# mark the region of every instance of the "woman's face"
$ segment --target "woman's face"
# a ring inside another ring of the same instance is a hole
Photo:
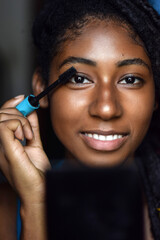
[[[49,84],[53,82],[58,78],[58,76],[74,65],[78,73],[66,84],[58,88],[51,96],[50,103],[51,119],[54,130],[56,134],[66,149],[66,156],[71,159],[85,164],[91,166],[101,167],[106,166],[113,166],[132,159],[134,152],[142,141],[148,129],[154,108],[155,99],[153,78],[150,60],[147,55],[143,46],[133,39],[126,29],[113,23],[106,26],[103,22],[100,24],[90,24],[82,33],[82,34],[73,41],[66,42],[62,47],[61,52],[53,61],[51,67]]]

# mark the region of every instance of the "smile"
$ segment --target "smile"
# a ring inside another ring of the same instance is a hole
[[[117,150],[122,147],[127,140],[129,136],[128,134],[108,133],[103,134],[97,133],[87,133],[85,132],[81,134],[83,140],[86,145],[90,148],[95,149],[93,150],[104,151],[113,151]]]
[[[97,139],[95,140],[106,141],[111,141],[122,138],[124,136],[122,135],[116,135],[118,134],[110,135],[102,135],[89,133],[85,133],[86,136],[92,138]]]

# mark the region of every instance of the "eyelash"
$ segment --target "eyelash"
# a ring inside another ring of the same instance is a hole
[[[135,86],[139,86],[143,84],[144,83],[144,79],[141,78],[133,75],[129,75],[131,76],[127,76],[122,79],[117,83],[119,83],[123,85]],[[128,84],[127,81],[127,80],[129,80]],[[125,80],[125,84],[124,82]]]
[[[130,76],[126,76],[122,78],[122,79],[118,81],[118,84],[125,85],[126,85],[131,87],[136,86],[134,87],[142,85],[144,83],[144,79],[141,78],[133,75],[128,75]],[[87,77],[79,74],[77,74],[73,77],[72,77],[68,83],[76,85],[89,84],[94,82]]]
[[[92,82],[92,81],[87,78],[86,76],[78,75],[79,74],[76,75],[70,79],[69,83],[74,84],[80,85],[83,84],[88,84]],[[81,81],[79,80],[83,80],[83,82],[78,82],[78,80]],[[77,79],[77,83],[76,81]]]

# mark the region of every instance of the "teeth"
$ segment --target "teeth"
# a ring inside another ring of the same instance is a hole
[[[118,134],[110,135],[102,135],[87,133],[85,133],[86,136],[92,138],[97,139],[95,140],[107,141],[111,141],[122,138],[124,136],[122,135],[116,135]]]
[[[92,138],[93,136],[93,138],[98,140],[99,138],[98,134],[93,134]]]
[[[106,137],[103,135],[99,135],[98,138],[99,140],[104,141],[106,140]]]
[[[89,135],[87,136],[92,138],[92,134],[87,134]]]
[[[109,141],[115,140],[114,139],[114,135],[108,135],[107,137],[106,135],[106,140]]]
[[[114,135],[113,138],[116,139],[118,138],[118,135]]]

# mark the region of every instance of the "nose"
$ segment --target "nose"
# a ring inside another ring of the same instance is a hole
[[[97,86],[93,95],[91,103],[89,107],[89,113],[90,115],[95,117],[100,118],[106,121],[111,119],[120,117],[122,114],[123,110],[121,104],[120,98],[117,90],[116,87],[108,84],[107,86],[101,85]]]

